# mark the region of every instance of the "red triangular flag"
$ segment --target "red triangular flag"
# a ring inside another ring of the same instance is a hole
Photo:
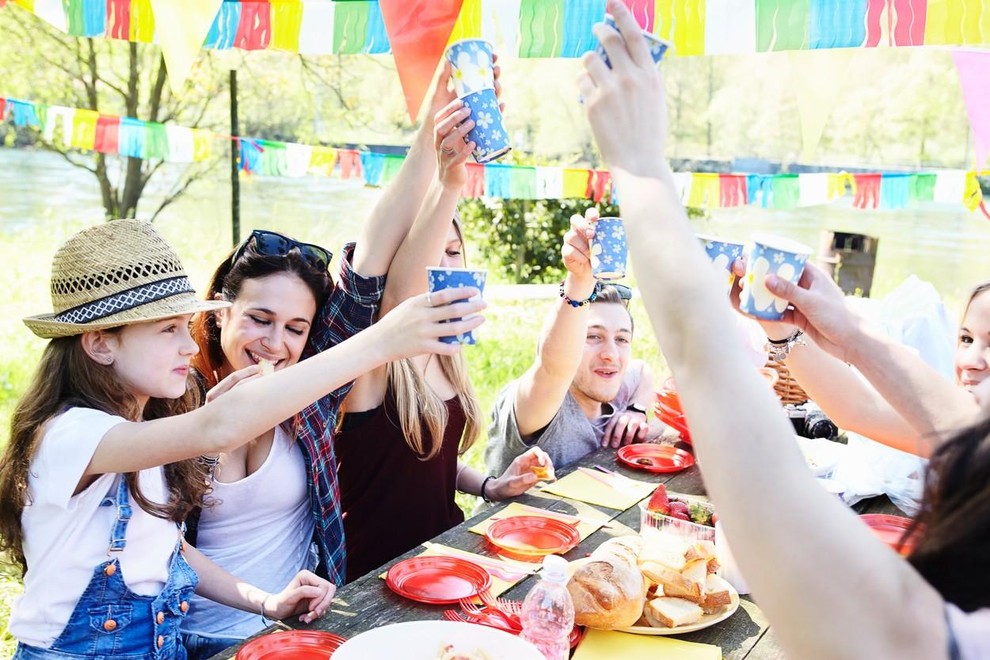
[[[396,64],[411,121],[415,122],[418,111],[432,80],[436,69],[460,12],[463,0],[378,0]]]

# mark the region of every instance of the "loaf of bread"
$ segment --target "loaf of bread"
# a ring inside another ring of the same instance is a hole
[[[633,626],[642,614],[645,601],[646,583],[637,564],[637,559],[642,547],[642,539],[638,536],[624,536],[607,541],[592,553],[588,561],[582,564],[570,578],[567,587],[575,607],[575,623],[601,629],[612,629]]]

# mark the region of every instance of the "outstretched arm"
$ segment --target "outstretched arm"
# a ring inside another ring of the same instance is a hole
[[[900,442],[889,433],[875,439],[905,450],[923,454],[930,453],[949,433],[974,421],[979,414],[979,404],[970,393],[948,381],[909,348],[890,339],[848,309],[841,291],[825,272],[809,263],[797,286],[774,276],[768,276],[767,285],[773,293],[793,303],[795,309],[786,312],[785,321],[804,330],[816,344],[838,360],[839,366],[831,362],[830,375],[842,379],[840,387],[850,387],[849,394],[836,393],[836,386],[831,386],[832,393],[811,393],[817,384],[830,385],[825,381],[826,373],[805,379],[812,388],[806,390],[825,410],[825,402],[818,400],[817,396],[834,396],[836,409],[848,398],[857,408],[852,408],[859,417],[876,415],[876,426],[889,424],[895,434],[900,430],[906,434]],[[838,372],[842,362],[852,363],[865,377],[873,388]],[[814,360],[808,346],[794,351],[798,366],[804,352]],[[897,425],[898,416],[908,423]],[[827,360],[821,359],[815,362],[828,365]]]
[[[514,407],[519,433],[524,438],[545,427],[559,410],[581,360],[586,339],[590,305],[574,307],[561,298],[556,302],[551,316],[541,335],[534,364],[521,376],[516,390]],[[595,281],[591,269],[589,240],[595,234],[591,223],[598,219],[598,211],[592,208],[587,210],[585,216],[572,215],[570,228],[564,237],[562,254],[567,273],[564,283],[564,293],[570,299],[576,301],[587,300],[595,288]]]
[[[117,424],[106,433],[99,444],[81,481],[82,486],[96,475],[136,471],[201,455],[229,451],[289,418],[309,404],[365,372],[386,362],[425,353],[452,354],[459,350],[459,345],[445,344],[438,338],[453,333],[461,333],[478,326],[484,319],[477,315],[486,305],[482,300],[446,304],[468,295],[479,295],[477,289],[450,289],[433,294],[430,301],[425,294],[406,301],[372,327],[321,353],[268,376],[247,380],[204,406],[184,414],[143,422]],[[188,334],[185,324],[173,329]],[[462,320],[446,324],[442,321],[458,317]]]
[[[946,639],[941,597],[904,561],[884,545],[845,507],[816,484],[793,440],[793,432],[778,403],[735,343],[708,341],[698,329],[730,327],[732,310],[689,224],[665,160],[666,102],[662,79],[653,64],[635,20],[619,0],[607,3],[623,35],[600,24],[595,29],[613,63],[611,71],[593,54],[585,55],[580,89],[596,140],[617,184],[633,262],[651,320],[675,376],[708,488],[740,565],[789,656],[807,658],[880,657],[945,657]],[[898,603],[896,609],[878,613],[876,602]],[[801,539],[801,552],[792,550],[796,539]]]

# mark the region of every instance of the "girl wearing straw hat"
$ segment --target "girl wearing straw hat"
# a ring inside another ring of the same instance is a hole
[[[197,390],[188,387],[189,362],[198,349],[187,328],[193,313],[225,309],[226,301],[198,301],[176,253],[148,222],[121,219],[78,233],[59,249],[53,263],[51,287],[54,312],[24,319],[34,333],[49,340],[34,378],[13,414],[10,440],[0,463],[0,549],[9,553],[24,570],[24,592],[15,603],[7,630],[19,640],[15,659],[91,657],[186,658],[177,633],[193,591],[236,607],[277,618],[299,613],[308,622],[323,614],[333,594],[332,584],[304,570],[273,594],[235,578],[182,541],[179,524],[210,487],[200,454],[229,451],[366,370],[386,361],[428,350],[449,354],[455,348],[437,339],[460,325],[465,330],[481,324],[480,316],[442,325],[448,318],[469,316],[483,307],[482,302],[450,304],[454,295],[420,296],[362,334],[293,369],[249,382],[197,409]]]

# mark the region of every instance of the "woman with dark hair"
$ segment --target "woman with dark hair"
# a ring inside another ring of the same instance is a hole
[[[230,308],[202,320],[193,331],[202,351],[194,366],[210,390],[208,398],[221,396],[265,368],[277,371],[333,347],[372,324],[377,312],[389,267],[434,176],[432,113],[420,129],[397,177],[382,194],[356,244],[345,245],[337,283],[328,274],[329,251],[273,232],[256,230],[215,271],[207,296],[230,302]],[[218,563],[263,585],[294,569],[309,567],[339,586],[345,581],[346,560],[334,441],[341,403],[351,388],[350,381],[238,449],[216,457],[212,492],[198,519],[195,541],[199,549]],[[208,657],[265,627],[264,620],[197,599],[182,630],[192,659]],[[448,87],[450,68],[446,64],[430,103],[435,113],[454,97]]]
[[[632,260],[651,321],[677,383],[709,494],[715,505],[738,564],[788,657],[814,660],[818,658],[985,658],[990,656],[990,421],[943,442],[932,458],[917,547],[908,562],[886,546],[848,508],[816,483],[793,439],[793,430],[780,406],[735,343],[718,341],[696,329],[728,327],[733,312],[687,219],[665,157],[666,101],[663,79],[652,60],[635,19],[620,0],[608,0],[618,31],[600,23],[594,29],[608,54],[611,69],[594,53],[585,54],[579,89],[597,143],[617,187]],[[924,382],[920,359],[869,329],[846,308],[836,285],[812,268],[797,286],[769,275],[768,288],[794,305],[786,319],[812,336],[816,343],[841,359],[851,359],[903,415],[922,396],[933,396],[944,404],[942,419],[955,424],[974,417],[974,397],[948,383]]]
[[[518,457],[498,478],[488,478],[458,458],[466,452],[483,428],[482,416],[468,373],[465,357],[422,355],[386,364],[358,378],[345,404],[346,412],[336,441],[348,560],[348,582],[465,520],[454,498],[457,491],[478,495],[488,501],[501,500],[523,493],[538,482],[531,465],[549,466],[549,458],[539,449]],[[382,314],[409,298],[427,291],[426,267],[466,267],[463,237],[455,206],[467,177],[466,162],[475,145],[464,138],[473,125],[463,101],[454,100],[436,115],[435,151],[438,170],[407,239],[401,245],[390,268],[382,299]],[[415,515],[395,515],[402,511],[414,511]]]

